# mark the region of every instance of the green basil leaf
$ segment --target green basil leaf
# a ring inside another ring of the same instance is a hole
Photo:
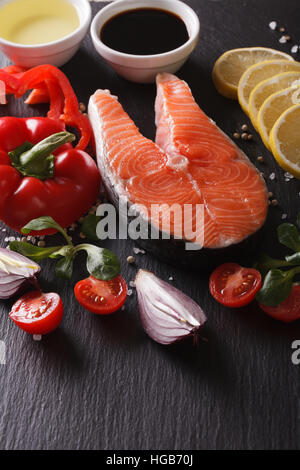
[[[285,257],[285,258],[289,265],[300,265],[300,252],[297,252],[292,255],[288,256]]]
[[[42,216],[40,217],[32,220],[28,223],[22,228],[22,233],[27,234],[31,232],[32,230],[37,231],[39,231],[51,228],[51,229],[60,230],[61,228],[59,224],[57,224],[53,218],[49,216]]]
[[[47,258],[52,255],[51,254],[62,248],[60,246],[48,247],[38,247],[29,243],[25,242],[13,241],[14,242],[10,242],[10,248],[11,250],[19,253],[35,261],[39,261],[43,259]]]
[[[66,279],[71,279],[73,272],[74,258],[75,257],[71,255],[67,255],[61,259],[56,263],[56,275],[61,278]]]
[[[269,270],[286,266],[290,266],[287,260],[274,259],[269,256],[265,254],[261,254],[258,260],[253,267],[258,270],[259,270],[263,277],[266,275]]]
[[[83,250],[87,252],[87,269],[91,275],[98,279],[103,280],[109,280],[117,276],[120,272],[120,265],[119,261],[117,257],[114,253],[107,249],[88,244],[76,245],[75,250],[77,252]]]
[[[91,240],[98,241],[99,239],[96,232],[97,225],[101,219],[101,216],[97,216],[94,214],[90,214],[85,217],[81,227],[81,231],[87,238]]]
[[[279,242],[296,252],[300,251],[300,235],[298,230],[295,225],[287,223],[286,223],[279,225],[277,229],[278,238]]]
[[[22,233],[27,234],[31,232],[32,231],[41,231],[47,229],[52,229],[56,230],[62,234],[69,244],[70,244],[70,239],[66,232],[52,217],[48,216],[42,216],[40,217],[32,220],[22,228]]]
[[[275,307],[282,303],[289,295],[291,291],[293,283],[294,270],[286,271],[282,271],[278,269],[273,269],[268,272],[265,278],[262,287],[256,296],[256,298],[261,304]]]

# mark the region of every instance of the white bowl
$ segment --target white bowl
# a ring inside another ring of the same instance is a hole
[[[91,8],[88,0],[68,0],[76,8],[80,22],[78,28],[70,34],[62,38],[55,41],[43,44],[33,45],[24,45],[11,42],[0,37],[0,49],[14,64],[26,67],[32,67],[43,64],[51,64],[59,67],[66,63],[78,50],[81,42],[87,33],[91,19]],[[6,4],[13,0],[0,0],[0,8]]]
[[[178,0],[118,0],[103,8],[97,13],[92,22],[91,27],[91,35],[94,46],[96,50],[117,73],[127,79],[134,82],[149,83],[154,82],[155,78],[158,73],[166,72],[175,73],[182,66],[196,46],[198,39],[200,27],[199,19],[196,13],[186,4]],[[135,55],[123,53],[110,48],[101,41],[99,34],[102,27],[110,18],[124,11],[140,8],[148,8],[162,9],[174,13],[182,19],[186,25],[189,36],[188,41],[178,48],[165,53],[152,55]]]

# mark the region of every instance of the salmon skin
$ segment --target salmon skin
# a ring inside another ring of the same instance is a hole
[[[116,203],[121,196],[137,208],[146,208],[149,212],[141,210],[142,215],[148,218],[149,224],[165,230],[166,217],[170,223],[169,231],[176,251],[169,249],[171,257],[178,254],[178,248],[182,248],[182,242],[197,242],[197,230],[202,232],[203,252],[223,254],[226,248],[241,244],[262,227],[266,219],[268,204],[268,194],[264,180],[246,156],[216,125],[197,105],[187,84],[172,74],[159,74],[157,78],[157,95],[155,104],[157,132],[156,143],[144,137],[124,110],[116,97],[107,90],[98,90],[91,97],[89,103],[89,116],[94,132],[98,165],[111,198]],[[154,213],[150,211],[153,205],[178,204],[182,207],[187,204],[191,206],[190,218],[191,234],[182,236],[182,227],[177,227],[177,221],[164,212]],[[158,255],[165,254],[166,246],[170,246],[170,240],[163,242],[148,240],[145,247]],[[199,204],[203,207],[201,228],[197,224],[195,209]]]

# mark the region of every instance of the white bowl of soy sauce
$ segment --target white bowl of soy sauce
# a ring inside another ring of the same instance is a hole
[[[141,83],[149,83],[154,82],[157,74],[165,72],[174,73],[182,66],[196,46],[199,37],[200,23],[197,14],[186,4],[178,0],[118,0],[103,8],[97,13],[92,22],[91,29],[92,40],[96,50],[117,73],[128,80]]]

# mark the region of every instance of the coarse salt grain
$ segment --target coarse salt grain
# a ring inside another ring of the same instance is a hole
[[[285,172],[284,175],[285,178],[289,179],[293,179],[294,177],[291,173],[287,172]]]
[[[132,289],[129,289],[127,293],[128,296],[131,296],[133,292]]]
[[[145,250],[137,248],[138,247],[134,247],[133,250],[134,253],[137,254],[145,254]]]
[[[296,54],[298,52],[299,48],[299,46],[298,45],[294,45],[291,49],[291,53]]]
[[[134,281],[130,281],[129,284],[130,287],[135,287],[135,282]]]
[[[271,30],[275,30],[277,26],[277,22],[276,21],[272,21],[269,23],[269,27]]]
[[[280,43],[283,44],[287,42],[286,36],[282,36],[279,40]]]
[[[287,214],[285,212],[284,215],[283,213],[281,217],[283,221],[284,220],[287,218]]]
[[[174,278],[171,276],[169,277],[169,281],[173,281]]]
[[[269,179],[271,180],[274,180],[276,176],[274,172],[273,172],[269,175]]]
[[[35,334],[34,336],[33,334],[33,340],[36,341],[41,341],[42,337],[42,335]]]

